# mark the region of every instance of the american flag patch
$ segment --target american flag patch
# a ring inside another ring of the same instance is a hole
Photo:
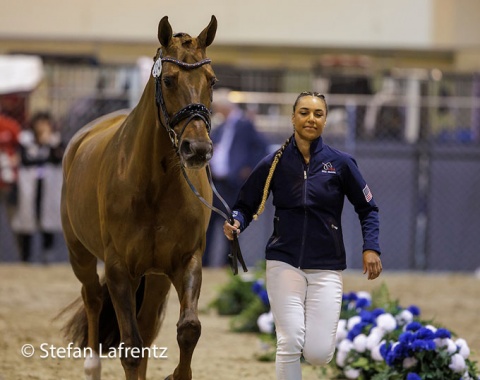
[[[363,190],[363,193],[367,202],[369,202],[371,201],[373,197],[371,192],[368,186],[369,185],[366,185]]]

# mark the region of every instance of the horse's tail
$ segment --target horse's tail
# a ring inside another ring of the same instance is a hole
[[[102,278],[102,307],[99,322],[99,342],[103,351],[107,351],[111,347],[118,347],[120,343],[120,332],[115,312],[106,282]],[[82,348],[88,347],[88,324],[87,317],[82,298],[79,297],[60,312],[56,319],[75,310],[73,316],[66,323],[63,327],[62,331],[67,341],[72,342]],[[145,284],[145,277],[142,277],[140,284],[136,292],[136,311],[139,311],[143,301]]]

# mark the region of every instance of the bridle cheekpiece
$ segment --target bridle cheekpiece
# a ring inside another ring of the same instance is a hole
[[[193,103],[189,104],[177,112],[170,118],[166,108],[161,85],[162,67],[164,62],[169,62],[187,70],[193,70],[207,64],[211,63],[211,59],[206,58],[198,62],[192,63],[187,63],[171,57],[162,57],[162,52],[161,49],[159,55],[154,64],[152,70],[152,75],[155,79],[155,84],[156,92],[155,96],[157,108],[159,109],[159,122],[164,125],[174,148],[178,151],[178,143],[188,124],[194,119],[199,118],[205,123],[208,133],[210,133],[211,127],[211,123],[210,119],[211,111],[204,105],[200,103]],[[180,133],[178,135],[174,129],[177,124],[185,119],[188,119]],[[160,115],[160,110],[163,116],[164,124],[162,122]]]

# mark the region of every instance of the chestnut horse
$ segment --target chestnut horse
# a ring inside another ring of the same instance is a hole
[[[83,304],[64,328],[68,337],[94,354],[86,356],[84,367],[86,379],[100,380],[100,350],[112,347],[123,347],[122,352],[117,349],[127,380],[146,379],[148,351],[160,329],[171,283],[176,290],[180,303],[180,315],[177,325],[177,338],[180,351],[179,363],[168,379],[192,379],[191,364],[193,352],[201,333],[201,325],[198,316],[198,301],[202,279],[202,256],[206,243],[206,232],[211,212],[199,201],[182,174],[182,169],[203,199],[211,203],[212,193],[206,174],[206,165],[212,155],[212,144],[209,137],[212,88],[216,79],[205,50],[213,42],[218,24],[213,15],[209,24],[195,39],[185,33],[173,34],[167,16],[161,19],[158,29],[158,38],[161,46],[158,50],[150,79],[137,106],[129,113],[119,112],[105,116],[82,128],[69,143],[63,162],[64,178],[62,197],[62,222],[72,268],[82,285]],[[97,262],[100,258],[105,264],[104,281],[97,274]]]

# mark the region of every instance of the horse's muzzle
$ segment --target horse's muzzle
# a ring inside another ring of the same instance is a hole
[[[180,155],[186,167],[191,168],[201,168],[208,163],[212,156],[213,152],[213,146],[211,142],[202,142],[185,139],[181,142],[180,149]]]

